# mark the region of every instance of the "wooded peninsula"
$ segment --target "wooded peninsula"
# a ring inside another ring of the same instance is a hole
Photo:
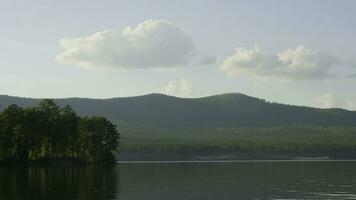
[[[50,162],[54,161],[85,162],[111,162],[115,161],[117,156],[120,136],[115,125],[104,117],[81,117],[76,114],[70,106],[59,107],[53,100],[45,99],[40,102],[38,106],[26,108],[20,107],[14,104],[9,106],[0,113],[0,162],[17,162],[40,161]]]

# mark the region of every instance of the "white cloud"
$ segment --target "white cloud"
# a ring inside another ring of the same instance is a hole
[[[196,91],[192,81],[188,81],[182,78],[183,79],[178,80],[174,80],[169,82],[165,88],[164,93],[168,94],[169,95],[181,97],[191,97],[195,95]]]
[[[64,38],[59,41],[59,45],[64,50],[56,58],[57,62],[79,67],[94,68],[117,68],[121,69],[142,68],[172,68],[181,66],[187,64],[195,54],[195,47],[190,37],[179,28],[166,20],[149,20],[140,24],[134,28],[128,27],[121,31],[109,30],[104,30],[93,34],[87,37],[73,38]]]
[[[327,53],[314,51],[301,45],[295,49],[290,49],[279,53],[275,55],[269,55],[265,53],[257,46],[253,49],[239,48],[235,50],[234,54],[224,59],[219,67],[222,72],[229,76],[237,76],[241,75],[254,76],[260,78],[287,80],[314,79],[322,79],[331,78],[335,76],[329,71],[332,66],[338,63],[338,60],[333,56]]]
[[[322,108],[341,108],[348,109],[352,110],[355,109],[355,105],[352,102],[345,99],[341,97],[337,96],[332,93],[327,93],[316,97],[313,99],[314,103],[314,106]]]

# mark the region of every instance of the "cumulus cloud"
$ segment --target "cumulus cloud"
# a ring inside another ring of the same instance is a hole
[[[322,108],[341,108],[348,109],[352,110],[355,109],[355,105],[352,102],[345,99],[341,97],[337,96],[332,93],[328,93],[317,96],[313,99],[314,103],[314,106]]]
[[[63,38],[58,42],[63,51],[55,59],[60,63],[81,67],[92,68],[117,68],[121,69],[142,68],[175,68],[187,64],[195,54],[195,46],[189,36],[179,28],[166,20],[148,20],[133,28],[128,27],[121,31],[109,30],[105,30],[98,32],[86,37],[72,38]]]
[[[324,79],[336,76],[329,71],[331,67],[338,63],[338,59],[327,53],[315,51],[300,45],[295,49],[291,49],[280,52],[275,55],[271,55],[264,53],[257,45],[254,49],[236,48],[234,54],[224,59],[219,67],[222,72],[229,76],[237,76],[242,75],[255,76],[261,78],[267,78],[287,80],[314,79]]]
[[[178,80],[174,80],[169,82],[165,88],[164,93],[168,94],[169,95],[181,97],[191,97],[195,95],[196,91],[192,81],[188,81],[182,78],[183,79]]]

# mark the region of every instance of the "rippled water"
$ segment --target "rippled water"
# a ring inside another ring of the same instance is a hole
[[[248,162],[206,163],[129,163],[110,166],[97,165],[70,167],[22,167],[4,166],[0,167],[0,199],[81,199],[115,199],[174,200],[239,199],[356,199],[356,162],[336,161],[338,162]]]

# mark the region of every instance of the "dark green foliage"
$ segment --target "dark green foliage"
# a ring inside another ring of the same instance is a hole
[[[25,134],[22,134],[22,127],[21,127],[23,119],[23,109],[15,105],[11,105],[0,114],[0,152],[2,156],[3,159],[9,160],[14,158],[21,150],[18,148],[21,148],[21,143],[24,142],[25,138]]]
[[[26,161],[30,160],[72,158],[86,161],[97,162],[101,162],[114,161],[118,151],[119,139],[119,135],[114,124],[102,117],[82,118],[78,116],[68,105],[63,108],[59,107],[54,101],[45,98],[37,107],[31,108],[22,108],[16,105],[11,105],[0,113],[0,160],[7,161]]]
[[[60,105],[70,104],[80,116],[90,116],[97,115],[104,116],[110,120],[123,126],[132,127],[155,127],[164,128],[197,127],[219,128],[230,127],[269,127],[299,125],[318,126],[356,126],[356,112],[340,109],[322,109],[274,103],[237,93],[233,94],[226,94],[200,98],[178,98],[159,94],[155,94],[133,97],[106,99],[83,99],[79,98],[57,99],[54,101]],[[0,96],[0,110],[13,103],[26,107],[30,105],[36,105],[41,99],[28,99],[5,96]]]
[[[81,131],[80,140],[82,145],[80,148],[81,155],[86,158],[89,158],[98,161],[105,161],[109,160],[110,161],[115,160],[115,153],[118,153],[119,137],[116,131],[116,126],[106,119],[102,117],[93,117],[91,118],[82,118],[80,125],[80,133]]]
[[[199,98],[179,98],[158,94],[154,94],[135,97],[104,99],[91,99],[71,98],[54,100],[57,104],[63,106],[68,104],[74,107],[72,111],[70,107],[59,108],[51,102],[45,101],[38,107],[32,110],[16,111],[15,107],[10,111],[4,112],[8,118],[12,112],[26,112],[31,121],[26,127],[28,134],[37,135],[34,140],[31,135],[29,141],[32,148],[29,153],[30,160],[48,155],[52,157],[61,155],[82,158],[89,160],[105,160],[112,157],[114,148],[118,143],[118,135],[111,134],[114,129],[113,123],[107,124],[105,119],[96,117],[88,118],[84,116],[101,115],[121,126],[122,135],[121,146],[121,158],[128,152],[148,153],[150,150],[162,152],[179,151],[199,151],[210,152],[217,151],[221,152],[237,150],[259,152],[299,152],[307,154],[311,152],[326,152],[321,155],[328,155],[332,152],[339,152],[352,153],[356,159],[356,112],[340,109],[323,109],[299,106],[294,106],[268,102],[264,100],[236,93]],[[5,96],[0,96],[0,111],[13,102],[26,108],[39,103],[42,99],[29,99]],[[6,130],[16,129],[9,126],[5,131],[3,136],[5,139],[1,147],[2,155],[14,155],[5,147],[14,141],[6,137]],[[39,132],[30,131],[44,123],[51,123],[53,127],[46,127]],[[44,116],[43,111],[48,116],[44,119],[29,116],[36,115]],[[26,152],[20,148],[16,150],[26,157]],[[104,132],[105,136],[98,134],[98,132]],[[78,113],[81,118],[76,115],[73,110]],[[100,140],[105,141],[102,143],[96,142]]]
[[[356,127],[322,127],[300,126],[290,126],[288,127],[258,128],[183,128],[179,129],[135,128],[121,128],[121,134],[120,159],[126,160],[145,159],[159,160],[162,159],[181,159],[183,160],[207,158],[212,159],[221,159],[221,156],[226,159],[267,159],[265,156],[275,156],[267,158],[270,159],[280,158],[287,159],[293,159],[297,157],[324,157],[342,159],[356,159]]]

